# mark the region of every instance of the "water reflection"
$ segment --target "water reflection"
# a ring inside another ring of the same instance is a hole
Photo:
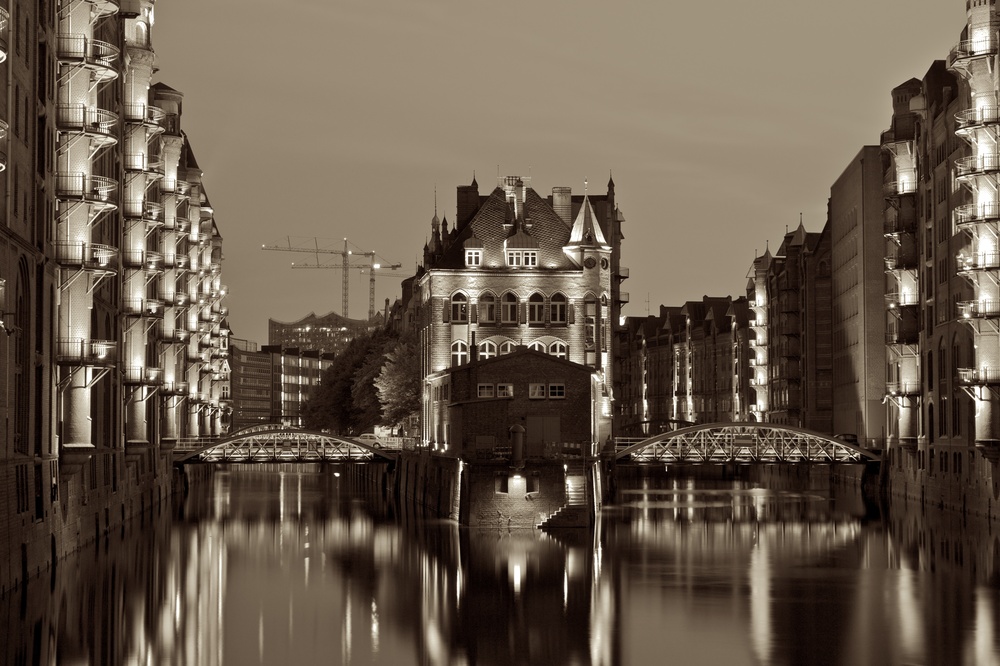
[[[998,540],[987,525],[900,507],[883,520],[851,491],[831,486],[765,490],[752,482],[641,478],[624,487],[596,530],[543,535],[532,530],[459,529],[452,524],[394,515],[392,508],[343,477],[309,468],[260,471],[260,467],[218,473],[211,483],[193,488],[174,514],[144,515],[141,529],[109,536],[61,563],[55,572],[0,600],[7,640],[0,654],[5,663],[154,664],[664,664],[985,664],[998,662]]]

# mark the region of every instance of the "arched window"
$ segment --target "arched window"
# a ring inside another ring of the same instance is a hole
[[[568,352],[567,345],[561,341],[556,341],[549,346],[548,353],[553,356],[564,359],[567,358]]]
[[[585,323],[585,340],[588,346],[596,344],[597,303],[595,298],[589,294],[584,303]]]
[[[528,349],[544,353],[546,352],[546,348],[545,344],[539,341],[534,341],[528,344]]]
[[[567,299],[562,293],[557,293],[552,296],[550,306],[550,320],[553,325],[566,325],[567,321]]]
[[[515,345],[512,341],[506,341],[501,343],[499,347],[499,354],[502,355],[513,353]]]
[[[486,324],[496,322],[497,318],[496,303],[496,298],[492,292],[483,292],[479,298],[479,308],[478,313],[479,323]]]
[[[462,293],[458,292],[453,295],[451,301],[451,322],[468,322],[468,298]]]
[[[463,340],[459,340],[452,343],[451,349],[452,361],[452,366],[455,367],[465,364],[468,360],[468,346]]]
[[[518,305],[517,296],[513,293],[509,292],[503,295],[501,301],[501,322],[504,324],[518,324],[518,319],[517,313]]]
[[[545,305],[544,298],[541,294],[536,292],[529,297],[528,306],[528,323],[531,325],[543,325],[545,321]]]
[[[479,346],[479,359],[489,359],[497,356],[497,344],[491,341],[484,341]]]

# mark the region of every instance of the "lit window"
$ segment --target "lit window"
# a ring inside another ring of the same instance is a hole
[[[482,249],[466,249],[466,258],[465,262],[467,267],[473,267],[480,266],[482,262]]]
[[[543,383],[529,383],[529,399],[544,399],[546,394],[546,385]]]
[[[552,343],[549,347],[548,353],[554,357],[566,359],[568,350],[567,346],[564,342],[558,341]]]
[[[451,322],[468,322],[468,299],[463,293],[457,293],[452,296],[451,303]]]
[[[591,297],[586,300],[585,305],[585,340],[588,345],[594,345],[596,341],[596,327],[597,305],[596,301]]]
[[[534,293],[529,297],[528,308],[528,319],[529,325],[539,325],[544,324],[545,307],[544,298],[540,293]]]
[[[479,296],[479,307],[478,314],[480,323],[491,323],[495,322],[497,318],[496,303],[496,297],[491,292],[485,292]]]
[[[565,384],[561,383],[553,383],[549,385],[548,389],[549,391],[548,396],[552,399],[561,399],[565,398]]]
[[[452,365],[453,367],[465,364],[468,360],[468,345],[463,341],[460,340],[453,343],[451,347],[452,359]]]
[[[550,306],[550,320],[553,325],[565,325],[567,322],[567,302],[566,297],[562,294],[558,293],[552,296]]]
[[[499,347],[499,354],[502,355],[513,353],[515,345],[512,341],[504,341]]]
[[[489,359],[497,356],[497,344],[491,341],[485,341],[479,345],[479,359]]]
[[[503,295],[501,302],[501,322],[504,324],[517,324],[518,320],[518,304],[516,295],[509,292]]]
[[[522,259],[522,252],[518,250],[508,250],[506,254],[507,254],[507,262],[508,266],[520,266]]]
[[[490,398],[494,397],[494,386],[491,384],[478,384],[478,392],[477,394],[479,398]]]
[[[506,398],[513,397],[513,384],[496,384],[496,397],[501,398]]]
[[[544,353],[546,352],[546,348],[545,344],[539,341],[533,341],[528,345],[528,349]]]
[[[537,251],[533,250],[524,250],[522,258],[522,264],[525,266],[537,266]]]

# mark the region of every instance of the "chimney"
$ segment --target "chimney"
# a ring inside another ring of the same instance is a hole
[[[572,195],[570,187],[561,186],[552,188],[552,208],[567,225],[573,225],[572,212]]]

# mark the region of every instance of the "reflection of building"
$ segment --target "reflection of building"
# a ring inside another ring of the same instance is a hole
[[[512,352],[521,345],[589,368],[599,392],[598,412],[603,417],[592,424],[591,442],[603,442],[609,436],[617,320],[622,298],[618,290],[621,216],[614,204],[614,183],[609,181],[607,197],[573,196],[568,187],[555,188],[547,201],[530,188],[528,178],[504,177],[489,195],[479,196],[477,183],[458,189],[458,222],[452,231],[434,215],[432,235],[414,286],[409,308],[415,309],[424,380],[423,411],[423,443],[435,443],[438,450],[455,453],[467,445],[463,432],[439,428],[448,400],[443,380],[450,368]]]
[[[273,319],[268,319],[268,345],[289,348],[297,348],[306,351],[318,351],[329,354],[339,353],[355,336],[382,326],[383,316],[380,312],[371,321],[353,320],[332,312],[322,316],[318,316],[312,313],[295,322],[280,322]]]

